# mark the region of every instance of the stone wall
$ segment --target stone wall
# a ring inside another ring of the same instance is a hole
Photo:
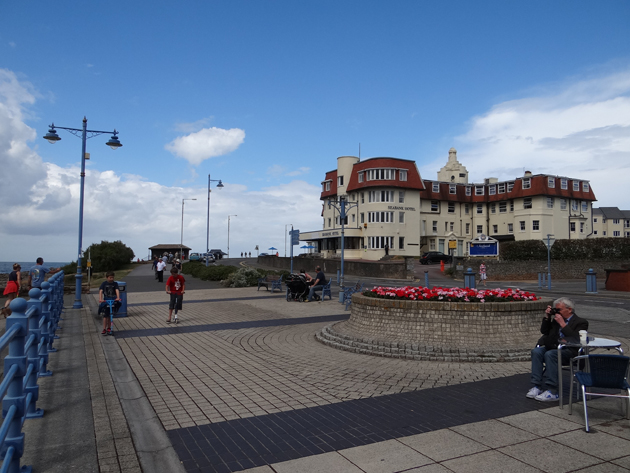
[[[379,299],[354,294],[350,320],[328,326],[316,335],[319,341],[337,348],[367,354],[423,360],[462,361],[526,361],[530,359],[530,353],[540,336],[540,325],[544,311],[551,300],[543,300],[527,302],[483,303],[415,301]]]
[[[373,261],[360,260],[344,260],[344,273],[360,277],[377,277],[399,279],[413,279],[414,269],[414,258],[407,258],[403,260]],[[341,266],[341,260],[309,257],[294,257],[293,264],[293,268],[294,272],[298,272],[300,268],[304,268],[308,273],[314,273],[316,266],[320,265],[328,278],[335,278],[337,272]],[[291,264],[291,259],[287,257],[264,256],[258,258],[258,262],[266,266],[270,266],[279,269],[290,270]]]
[[[484,260],[487,267],[488,278],[492,280],[536,280],[539,272],[547,272],[547,261],[520,261],[516,262],[506,261],[499,261],[488,258]],[[606,277],[605,269],[620,269],[628,263],[627,261],[613,260],[583,261],[557,261],[551,260],[551,273],[553,279],[580,279],[585,280],[585,273],[592,268],[597,274],[598,280],[604,281]],[[461,265],[464,269],[456,271],[456,277],[463,280],[463,272],[470,268],[477,273],[482,259],[476,258],[458,260],[457,265]]]

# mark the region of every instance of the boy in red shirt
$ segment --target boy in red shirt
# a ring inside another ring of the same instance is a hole
[[[166,323],[172,323],[172,317],[173,309],[175,312],[174,323],[178,324],[178,311],[182,310],[182,302],[185,289],[185,281],[184,277],[178,274],[178,269],[174,266],[170,271],[171,275],[168,279],[166,285],[166,292],[170,294],[169,311],[169,317]]]

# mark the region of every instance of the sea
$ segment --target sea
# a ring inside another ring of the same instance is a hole
[[[0,274],[6,274],[10,273],[13,269],[13,264],[18,263],[21,267],[23,272],[27,271],[37,263],[35,261],[29,262],[24,262],[14,261],[12,262],[0,262]],[[69,264],[69,262],[52,262],[44,261],[44,266],[47,266],[49,268],[57,268]]]

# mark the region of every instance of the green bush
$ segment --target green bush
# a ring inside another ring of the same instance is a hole
[[[254,268],[246,267],[239,269],[235,272],[229,275],[228,278],[222,281],[222,285],[229,287],[247,287],[256,286],[259,278],[265,277],[265,271],[256,269]]]
[[[132,261],[135,256],[133,250],[120,241],[111,242],[103,241],[99,244],[92,244],[85,250],[82,259],[82,268],[84,272],[87,268],[87,260],[91,257],[92,271],[96,272],[115,271],[121,269],[126,265]],[[77,262],[75,261],[61,268],[67,274],[76,272]]]
[[[591,239],[570,239],[556,240],[550,251],[551,260],[604,260],[621,259],[626,260],[630,259],[630,239],[624,238],[595,238]],[[503,242],[500,247],[500,258],[505,261],[523,261],[528,260],[547,261],[547,249],[542,240],[523,240],[525,241]]]
[[[237,271],[237,268],[232,266],[214,265],[206,267],[205,264],[198,262],[188,262],[183,264],[182,269],[182,273],[189,274],[194,277],[204,280],[219,281],[226,279],[232,273]]]

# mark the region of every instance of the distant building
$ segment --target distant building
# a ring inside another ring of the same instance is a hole
[[[434,250],[448,253],[450,240],[453,255],[465,255],[467,242],[480,235],[486,235],[498,240],[517,240],[544,239],[550,233],[557,239],[586,238],[593,232],[592,215],[592,202],[596,200],[588,180],[540,174],[534,175],[528,171],[522,177],[500,182],[495,178],[486,178],[483,183],[468,183],[468,170],[457,160],[457,151],[451,147],[446,165],[437,172],[437,180],[423,180],[414,161],[392,158],[371,158],[363,160],[352,156],[338,157],[337,169],[327,172],[322,185],[321,199],[323,203],[321,230],[301,233],[300,239],[314,245],[326,258],[340,255],[341,225],[339,212],[331,202],[344,199],[348,204],[344,238],[346,258],[377,260],[383,257],[387,245],[390,255],[418,256],[427,251]]]
[[[159,244],[149,248],[150,254],[150,258],[152,259],[156,256],[160,257],[166,254],[173,254],[182,252],[184,256],[183,258],[179,257],[184,260],[187,260],[191,249],[185,245],[175,244]]]
[[[607,237],[621,237],[630,238],[630,210],[621,210],[616,207],[602,207],[593,209],[593,233],[592,237],[598,238]]]

